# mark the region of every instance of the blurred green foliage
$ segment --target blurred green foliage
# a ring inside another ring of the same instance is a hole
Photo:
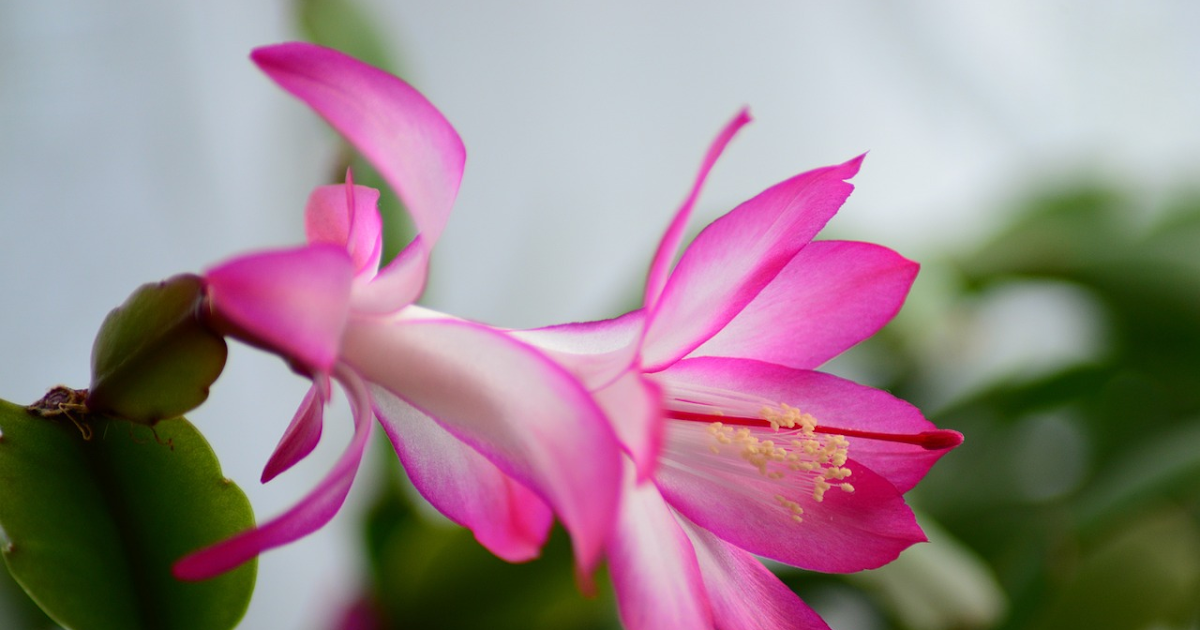
[[[368,591],[359,607],[360,625],[347,625],[343,628],[398,628],[553,630],[564,628],[591,630],[618,628],[612,594],[604,574],[597,577],[597,593],[591,598],[582,597],[573,576],[572,553],[566,533],[556,528],[538,560],[523,564],[509,564],[495,557],[476,542],[470,532],[449,522],[423,506],[402,471],[389,442],[381,439],[376,445],[385,451],[382,487],[368,513],[364,532],[365,550],[370,570]]]
[[[1005,374],[930,415],[935,423],[963,431],[967,443],[937,466],[913,496],[918,504],[991,567],[1008,601],[1006,613],[992,628],[1192,628],[1200,621],[1200,196],[1186,195],[1166,209],[1146,207],[1138,198],[1100,187],[1083,187],[1039,196],[1020,209],[1014,224],[973,253],[952,261],[962,283],[950,300],[951,308],[975,303],[992,291],[1023,284],[1055,283],[1081,294],[1093,304],[1103,335],[1091,353],[1051,371]],[[890,346],[905,366],[890,388],[921,406],[939,357],[923,357],[892,330]],[[1020,324],[1034,330],[1041,324],[1032,314]]]

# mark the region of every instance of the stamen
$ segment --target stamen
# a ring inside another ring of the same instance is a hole
[[[666,418],[687,422],[672,423],[671,438],[664,447],[662,464],[687,470],[691,474],[727,485],[732,482],[736,491],[753,494],[780,511],[782,517],[801,524],[833,489],[850,495],[855,489],[850,480],[852,469],[847,466],[852,440],[874,440],[915,445],[927,450],[944,450],[961,444],[962,434],[951,430],[932,430],[913,433],[893,433],[824,426],[814,416],[795,407],[746,393],[692,385],[681,387],[677,385],[668,390]],[[770,481],[779,491],[763,495],[761,482],[738,485],[737,478],[749,474]],[[804,504],[811,512],[805,515]]]
[[[735,427],[718,422],[709,423],[707,431],[713,440],[708,449],[715,455],[720,455],[724,446],[735,446],[737,455],[755,468],[759,475],[771,480],[783,480],[791,474],[797,474],[812,485],[812,498],[820,503],[829,489],[836,487],[847,493],[853,492],[852,483],[837,483],[850,476],[852,471],[846,467],[849,440],[839,434],[819,438],[815,432],[816,420],[794,408],[783,405],[778,410],[763,408],[763,417],[786,442],[758,438],[748,426]],[[793,517],[799,515],[791,504],[781,502],[778,494],[775,501],[790,511]]]
[[[920,446],[927,450],[940,450],[958,446],[963,440],[962,434],[954,430],[940,429],[910,434],[876,432],[816,425],[815,420],[811,431],[818,433],[910,444]],[[668,410],[667,417],[672,419],[705,422],[719,422],[730,425],[766,428],[764,422],[773,430],[781,428],[793,428],[792,425],[785,424],[781,421],[789,417],[775,412],[760,418],[730,416],[673,410]],[[801,414],[802,420],[795,421],[802,424],[813,417],[808,414]],[[795,410],[787,405],[781,406],[786,410]]]
[[[773,497],[779,505],[790,512],[791,519],[798,523],[803,523],[803,508],[797,503],[777,494]]]

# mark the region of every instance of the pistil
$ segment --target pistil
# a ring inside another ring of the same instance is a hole
[[[838,435],[846,437],[876,440],[916,445],[928,450],[941,450],[958,446],[963,440],[962,434],[954,430],[941,429],[911,433],[889,433],[833,427],[816,424],[810,428],[815,433]],[[728,425],[777,429],[779,424],[768,419],[710,414],[678,410],[668,410],[667,417],[671,419],[711,423],[718,422]]]

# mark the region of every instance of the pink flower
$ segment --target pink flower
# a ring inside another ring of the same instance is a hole
[[[276,82],[318,112],[370,160],[404,200],[419,234],[388,266],[380,270],[381,232],[377,191],[352,184],[319,187],[310,198],[305,212],[307,246],[243,255],[210,269],[205,277],[210,322],[220,330],[280,356],[314,383],[263,471],[265,483],[309,454],[320,438],[323,409],[336,379],[350,398],[355,428],[350,444],[325,479],[293,508],[256,528],[192,554],[177,563],[174,573],[184,579],[204,579],[228,570],[267,550],[310,534],[330,520],[343,503],[361,459],[375,412],[420,492],[451,519],[472,529],[478,540],[501,558],[519,562],[537,556],[555,513],[572,533],[578,562],[585,571],[595,566],[612,523],[619,491],[620,448],[598,405],[571,374],[541,353],[506,334],[411,306],[423,289],[430,251],[445,225],[458,190],[466,154],[455,130],[427,100],[402,80],[329,49],[296,42],[257,49],[251,58]]]
[[[827,628],[823,621],[753,556],[757,555],[818,572],[849,572],[881,566],[924,537],[902,495],[919,481],[937,459],[962,441],[960,433],[934,428],[916,408],[887,394],[814,369],[878,330],[897,313],[917,272],[917,265],[880,246],[865,243],[811,240],[847,199],[862,158],[798,175],[770,188],[712,223],[696,237],[672,269],[688,217],[706,175],[730,139],[750,119],[744,111],[727,126],[708,152],[691,193],[668,228],[651,265],[641,309],[611,320],[513,333],[519,338],[538,345],[584,380],[605,409],[627,453],[620,510],[607,553],[623,621],[629,628]]]

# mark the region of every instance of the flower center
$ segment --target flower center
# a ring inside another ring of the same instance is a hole
[[[835,489],[848,494],[855,491],[849,480],[852,471],[847,465],[851,438],[880,440],[916,445],[931,450],[949,448],[961,442],[961,435],[954,431],[936,430],[910,434],[897,434],[822,426],[813,415],[786,404],[761,403],[757,417],[751,417],[745,401],[729,406],[745,415],[731,415],[730,410],[677,399],[667,412],[667,418],[693,423],[706,422],[704,442],[711,457],[721,460],[733,456],[750,465],[762,477],[780,485],[772,500],[796,523],[803,522],[804,509],[800,503],[809,501],[802,493],[798,498],[794,492],[799,489],[817,503],[822,502],[829,491]]]
[[[851,476],[851,470],[845,467],[848,455],[849,442],[843,435],[822,435],[817,433],[818,424],[814,417],[786,404],[781,404],[778,409],[763,407],[760,418],[752,426],[763,427],[764,420],[781,439],[762,439],[754,434],[749,426],[738,426],[740,418],[728,418],[736,421],[728,424],[723,420],[710,422],[707,431],[713,440],[708,449],[715,455],[720,455],[725,448],[732,448],[739,457],[754,467],[760,475],[773,480],[781,480],[791,473],[796,473],[807,477],[812,486],[811,495],[815,502],[822,502],[827,491],[835,487],[846,493],[854,492],[854,485],[844,480]],[[801,523],[803,510],[799,504],[777,493],[773,498],[780,506],[789,511],[793,520]],[[697,420],[694,413],[680,412],[687,418],[678,418],[675,413],[669,413],[669,418]]]

